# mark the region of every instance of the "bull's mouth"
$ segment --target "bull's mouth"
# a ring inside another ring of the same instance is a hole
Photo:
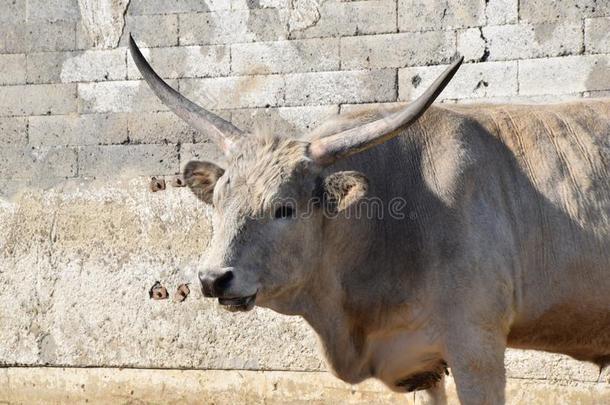
[[[253,294],[254,295],[244,297],[222,298],[218,298],[218,303],[231,312],[248,311],[254,308],[257,293]]]

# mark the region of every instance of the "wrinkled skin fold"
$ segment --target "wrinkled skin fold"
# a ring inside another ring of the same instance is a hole
[[[338,377],[353,384],[374,376],[396,391],[427,389],[433,402],[444,402],[443,377],[447,365],[454,376],[460,402],[467,404],[494,404],[504,402],[504,350],[511,347],[563,353],[604,367],[610,360],[610,127],[610,100],[590,100],[543,106],[504,105],[430,106],[457,70],[461,61],[457,60],[420,99],[407,106],[385,111],[370,109],[339,117],[308,134],[248,134],[182,97],[154,74],[132,40],[130,44],[138,69],[164,103],[220,146],[226,157],[222,167],[210,162],[190,162],[185,170],[185,181],[197,196],[214,207],[212,240],[202,259],[200,276],[203,292],[231,310],[244,311],[258,305],[286,314],[303,316],[318,334],[328,365]],[[355,215],[376,200],[385,209],[382,215]],[[388,202],[401,201],[400,215],[389,215]]]

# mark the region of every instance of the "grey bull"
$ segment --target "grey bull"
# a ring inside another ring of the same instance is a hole
[[[544,106],[504,105],[430,106],[462,63],[456,60],[414,103],[385,112],[375,108],[340,117],[299,138],[291,134],[247,133],[178,94],[153,71],[131,39],[131,53],[145,80],[161,100],[182,118],[215,141],[225,154],[224,164],[190,161],[184,173],[187,184],[202,200],[213,205],[213,238],[201,265],[200,277],[203,293],[230,310],[248,310],[257,305],[304,318],[317,333],[330,368],[340,378],[353,384],[374,376],[396,391],[426,389],[438,403],[443,401],[443,374],[450,366],[462,404],[503,403],[505,385],[504,354],[506,346],[562,353],[603,366],[610,361],[610,100],[591,100]]]

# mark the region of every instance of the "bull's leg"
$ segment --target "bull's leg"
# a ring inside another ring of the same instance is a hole
[[[501,333],[494,334],[487,331],[473,332],[460,331],[460,333],[453,334],[446,344],[447,352],[446,359],[450,368],[455,381],[458,397],[462,405],[495,405],[504,403],[505,381],[504,356],[505,348],[505,340]],[[463,324],[461,329],[466,329]]]
[[[447,402],[445,386],[445,378],[443,374],[440,381],[435,386],[425,390],[415,392],[415,405],[445,405]]]

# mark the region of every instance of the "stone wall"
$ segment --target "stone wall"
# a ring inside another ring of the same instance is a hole
[[[120,367],[227,371],[198,371],[188,392],[220,392],[227,387],[214,379],[267,378],[268,391],[257,391],[258,398],[281,402],[273,391],[276,376],[281,393],[334,392],[313,398],[321,401],[339,398],[368,402],[366,392],[379,386],[347,388],[326,374],[311,331],[297,318],[280,316],[265,310],[233,315],[200,298],[196,287],[184,303],[149,300],[149,288],[159,280],[173,293],[178,284],[192,280],[199,257],[209,238],[209,210],[181,187],[154,193],[148,191],[150,176],[173,176],[191,158],[217,156],[216,148],[174,116],[149,92],[124,46],[131,31],[155,68],[183,93],[246,129],[260,126],[290,134],[303,133],[329,117],[367,104],[406,101],[418,95],[457,52],[468,60],[441,97],[444,102],[503,101],[549,102],[610,94],[610,2],[597,0],[368,0],[356,1],[316,0],[105,0],[6,0],[0,13],[0,321],[0,364],[4,366]],[[589,401],[610,396],[610,374],[561,356],[509,350],[507,364],[512,399],[525,399],[531,383],[559,398]],[[0,400],[31,402],[38,391],[19,381],[52,381],[38,386],[61,391],[78,379],[72,373],[33,368],[4,370]],[[130,383],[80,369],[88,382],[115,380],[118,392]],[[135,387],[143,376],[157,373],[123,374]],[[282,373],[304,373],[298,384]]]

